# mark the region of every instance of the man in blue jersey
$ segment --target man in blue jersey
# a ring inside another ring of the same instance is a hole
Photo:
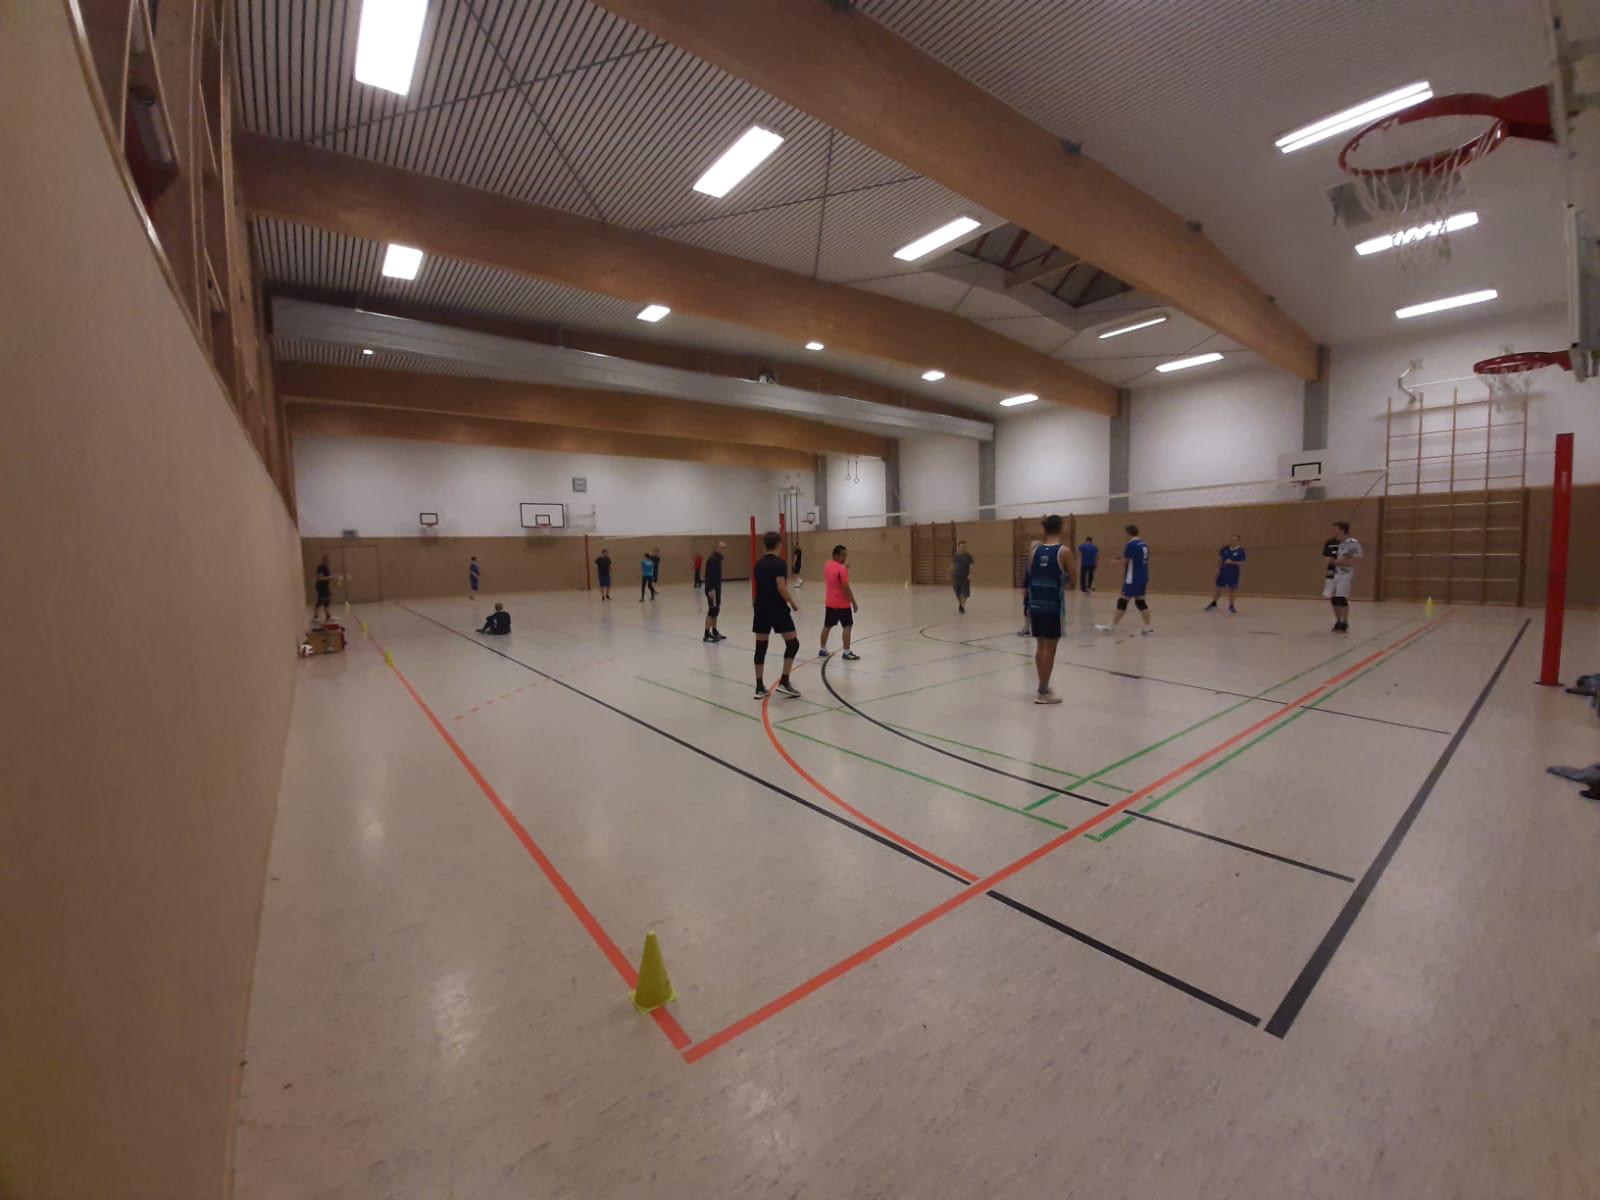
[[[1216,610],[1224,589],[1228,594],[1230,614],[1236,613],[1235,601],[1240,580],[1240,564],[1246,561],[1246,552],[1242,546],[1241,535],[1235,534],[1228,545],[1223,546],[1219,551],[1219,566],[1214,595],[1206,611]]]
[[[1050,685],[1058,642],[1061,637],[1066,614],[1066,595],[1072,585],[1073,565],[1072,550],[1061,543],[1063,520],[1059,515],[1049,515],[1042,520],[1044,539],[1032,549],[1027,569],[1025,601],[1032,636],[1036,639],[1035,657],[1038,687],[1034,700],[1035,704],[1054,704],[1062,702]]]
[[[1079,587],[1082,592],[1087,593],[1093,591],[1094,578],[1097,565],[1099,549],[1092,536],[1086,536],[1083,542],[1078,548],[1079,570]]]
[[[1131,600],[1138,610],[1143,624],[1142,635],[1154,634],[1147,603],[1145,598],[1149,580],[1149,547],[1139,535],[1139,526],[1130,523],[1124,528],[1129,539],[1118,561],[1124,564],[1123,581],[1117,604],[1117,611],[1111,626],[1096,626],[1101,630],[1110,632],[1120,624]]]

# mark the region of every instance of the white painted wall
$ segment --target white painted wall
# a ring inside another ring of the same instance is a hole
[[[1078,409],[1051,406],[1025,415],[1003,417],[997,424],[995,448],[995,505],[1000,517],[1037,514],[1045,506],[1079,513],[1105,511],[1109,480],[1110,418]]]
[[[971,439],[952,436],[927,435],[901,438],[900,443],[900,506],[904,523],[919,523],[931,521],[976,520],[979,516],[979,443]]]
[[[1147,495],[1133,497],[1132,508],[1216,503],[1232,497],[1233,502],[1252,502],[1255,498],[1236,489],[1220,496],[1203,493],[1160,497],[1147,494],[1168,489],[1207,487],[1272,479],[1279,474],[1279,453],[1300,449],[1303,427],[1303,382],[1277,367],[1260,364],[1209,374],[1214,368],[1201,367],[1132,391],[1130,425],[1130,491]]]
[[[802,508],[813,507],[811,474],[650,459],[552,453],[508,448],[430,443],[397,439],[296,436],[293,448],[301,535],[337,536],[346,528],[370,537],[419,535],[418,512],[439,512],[441,536],[516,536],[521,534],[518,504],[524,501],[566,502],[575,527],[582,528],[592,510],[595,520],[587,531],[612,535],[723,532],[745,528],[752,514],[764,525],[777,521],[779,488],[791,482],[803,487]],[[588,492],[574,494],[570,482],[575,475],[587,478]]]
[[[1498,314],[1489,305],[1480,317],[1450,320],[1450,313],[1406,323],[1393,337],[1335,348],[1331,356],[1330,457],[1334,470],[1346,471],[1385,466],[1385,409],[1388,398],[1405,407],[1395,380],[1413,358],[1424,363],[1413,379],[1430,381],[1470,375],[1472,362],[1502,353],[1507,343],[1517,350],[1558,349],[1567,346],[1570,336],[1564,305]],[[1549,484],[1554,436],[1560,432],[1575,432],[1575,483],[1600,483],[1600,381],[1579,382],[1570,373],[1552,368],[1535,373],[1528,403],[1528,483]],[[1459,387],[1461,400],[1483,401],[1487,393],[1480,383],[1470,380],[1427,389],[1424,404],[1449,403],[1451,387]],[[1481,424],[1487,406],[1479,404],[1466,419]],[[1438,419],[1429,417],[1430,429]]]
[[[826,499],[825,528],[838,529],[883,524],[886,511],[886,465],[882,460],[862,459],[844,455],[827,455],[826,460]]]

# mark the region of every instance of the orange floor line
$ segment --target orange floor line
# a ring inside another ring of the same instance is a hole
[[[455,740],[397,665],[390,661],[389,667],[530,856],[631,991],[638,986],[636,970],[528,831],[506,805],[469,756]],[[676,1049],[682,1050],[690,1045],[691,1040],[672,1014],[659,1007],[651,1015]],[[373,637],[372,644],[379,653],[383,653],[383,646]]]
[[[970,884],[952,897],[831,966],[753,1012],[682,1051],[687,1062],[695,1062],[871,959],[1120,813],[1267,726],[1277,723],[1322,695],[1349,676],[1384,657],[1450,617],[1446,614],[1334,675],[1300,697],[1212,747],[1120,801],[1104,809],[999,870]]]

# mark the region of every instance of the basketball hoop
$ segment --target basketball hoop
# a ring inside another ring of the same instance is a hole
[[[1465,191],[1464,170],[1490,155],[1509,137],[1554,142],[1547,89],[1541,85],[1506,97],[1469,92],[1437,97],[1388,116],[1360,130],[1341,151],[1338,165],[1351,176],[1363,210],[1386,231],[1402,270],[1421,270],[1449,258],[1452,218],[1459,218]]]
[[[1533,372],[1553,365],[1571,371],[1572,361],[1569,351],[1536,352],[1510,352],[1473,363],[1473,370],[1486,386],[1492,403],[1498,405],[1522,401],[1531,391]]]

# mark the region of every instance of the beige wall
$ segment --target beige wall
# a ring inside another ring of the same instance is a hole
[[[856,583],[905,583],[910,577],[910,527],[876,527],[817,531],[800,534],[804,553],[803,564],[807,577],[820,579],[823,565],[835,544],[847,545],[851,582]]]
[[[84,82],[62,2],[6,4],[0,46],[0,157],[9,173],[0,243],[0,504],[8,515],[0,619],[7,634],[0,691],[0,1039],[0,1194],[22,1198],[207,1198],[224,1196],[244,1019],[293,680],[299,611],[294,527],[171,293],[121,184]]]

